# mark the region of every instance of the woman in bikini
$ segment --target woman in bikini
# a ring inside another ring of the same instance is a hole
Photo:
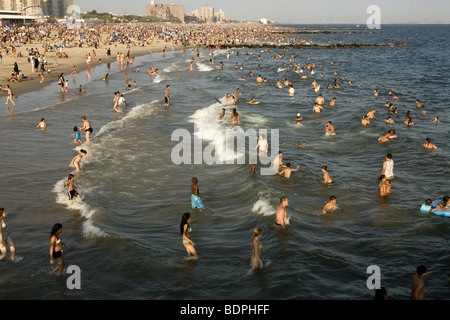
[[[195,260],[199,257],[198,256],[194,247],[195,243],[191,240],[191,229],[189,223],[191,219],[190,215],[191,214],[187,212],[183,214],[180,225],[180,230],[182,237],[183,241],[183,245],[184,245],[189,256],[185,259],[187,260]]]
[[[81,149],[79,154],[75,156],[72,160],[70,164],[75,166],[75,167],[78,173],[79,172],[81,171],[81,159],[85,156],[87,155],[87,151],[82,149]]]
[[[63,254],[63,249],[62,251],[63,245],[67,249],[69,248],[66,244],[62,242],[60,235],[62,231],[62,226],[60,223],[56,223],[53,227],[51,232],[50,241],[50,264],[54,264],[56,260],[57,266],[51,272],[58,272],[58,276],[62,276],[63,271],[65,264],[65,260]]]
[[[255,149],[256,151],[259,147],[259,155],[262,156],[267,156],[269,146],[267,141],[264,136],[264,135],[261,134],[258,142]]]
[[[252,246],[253,250],[251,258],[252,270],[258,269],[263,267],[263,263],[261,259],[262,255],[263,247],[259,240],[261,240],[260,239],[262,235],[262,230],[258,228],[255,228],[253,232],[252,239]]]
[[[13,99],[14,94],[13,94],[11,89],[9,85],[6,85],[6,88],[1,87],[2,90],[7,91],[7,95],[8,93],[7,99],[5,105],[7,108],[9,113],[11,111],[15,108],[16,105]],[[10,110],[8,107],[8,104],[10,100],[13,106],[14,107]]]
[[[229,119],[228,118],[228,123],[230,120],[232,124],[236,124],[236,125],[240,123],[240,115],[237,113],[236,108],[233,108],[232,114],[231,115]]]

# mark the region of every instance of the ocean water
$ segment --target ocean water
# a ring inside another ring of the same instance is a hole
[[[0,261],[0,299],[66,299],[227,300],[236,299],[277,300],[300,299],[329,300],[372,300],[374,292],[367,288],[368,266],[377,265],[381,271],[381,285],[387,288],[390,299],[409,299],[411,279],[418,265],[425,264],[429,269],[425,290],[426,299],[444,300],[449,298],[449,219],[419,212],[420,206],[427,197],[435,200],[449,194],[449,94],[448,25],[383,25],[381,30],[371,33],[304,35],[315,43],[324,44],[330,42],[384,44],[393,41],[408,42],[408,47],[346,49],[272,50],[254,49],[252,55],[244,55],[244,49],[221,50],[212,57],[209,50],[202,50],[193,72],[188,72],[192,50],[150,54],[136,59],[135,66],[140,72],[119,69],[114,60],[69,78],[71,88],[69,94],[59,94],[55,84],[38,91],[17,96],[15,113],[9,116],[4,108],[0,112],[1,183],[0,206],[7,208],[10,233],[16,248],[16,262]],[[237,162],[248,157],[249,148],[234,155],[225,130],[237,129],[231,124],[217,119],[222,108],[226,108],[225,121],[234,107],[239,113],[243,132],[266,130],[270,139],[277,128],[284,161],[301,168],[289,179],[273,175],[249,174],[250,164]],[[50,274],[49,239],[51,228],[56,221],[63,224],[62,240],[70,246],[64,253],[68,266],[77,265],[81,271],[81,290],[67,290],[66,281]],[[173,162],[172,153],[179,141],[174,133],[181,129],[188,133],[192,143],[202,135],[202,148],[192,150],[192,162],[179,165]],[[198,261],[186,262],[179,227],[183,212],[192,212],[192,235],[199,257]],[[392,153],[395,164],[391,195],[386,200],[378,197],[378,180],[386,153]],[[263,269],[252,272],[250,265],[252,230],[257,227],[263,230]],[[90,120],[93,128],[92,141],[79,146],[73,143],[72,128],[82,125],[82,115]],[[205,212],[193,212],[190,207],[191,177],[198,177],[201,194],[207,198]],[[289,198],[287,232],[274,227],[275,213],[281,195]],[[75,174],[75,184],[84,198],[70,206],[63,184],[70,172]],[[303,79],[288,66],[291,53],[298,64],[316,63],[315,74]],[[311,112],[317,95],[311,84],[314,78],[320,84],[325,103],[323,113]],[[117,115],[112,108],[114,91],[124,93],[129,106]],[[82,147],[88,151],[79,174],[69,163]],[[297,95],[289,98],[286,88],[276,89],[275,80],[293,80]],[[236,106],[217,102],[237,89],[241,89],[241,100]],[[388,100],[400,109],[398,114],[391,114],[396,123],[387,127],[384,121],[389,113],[384,105]],[[194,163],[195,158],[213,149],[218,164]],[[376,139],[390,128],[397,130],[398,139],[382,145]],[[337,197],[338,209],[325,215],[320,213],[331,194]],[[364,128],[359,120],[374,107],[377,111],[371,125]],[[327,166],[334,183],[328,187],[321,183],[323,165]],[[421,147],[427,136],[439,147],[434,151],[426,151]],[[336,128],[336,136],[325,136],[323,127],[330,120]],[[170,83],[171,107],[164,107],[164,88]],[[139,87],[126,91],[124,78],[126,73]],[[341,89],[325,89],[337,76],[341,79]],[[409,109],[415,125],[410,128],[402,124]],[[149,66],[157,66],[161,74],[150,77],[146,71]],[[34,128],[43,116],[49,127],[44,131]],[[425,107],[425,116],[414,106],[417,98]],[[269,80],[257,87],[255,79],[259,74]],[[296,126],[295,117],[299,111],[303,117],[303,126]],[[76,90],[80,83],[87,92],[78,96]],[[398,93],[400,100],[392,100],[388,90]],[[333,96],[338,99],[334,108],[327,105]],[[244,65],[245,70],[234,70],[235,62]],[[260,105],[245,104],[253,96]],[[108,82],[101,80],[107,71],[110,75]],[[432,121],[436,115],[442,120],[438,125]],[[379,89],[379,98],[373,96],[373,89]],[[273,59],[276,53],[283,54],[283,59]],[[297,149],[299,140],[306,145]],[[218,69],[221,60],[226,67]]]

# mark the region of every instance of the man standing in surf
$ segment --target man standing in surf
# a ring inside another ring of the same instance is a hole
[[[288,198],[284,196],[280,198],[280,204],[277,209],[276,214],[276,216],[275,225],[280,226],[285,230],[286,228],[287,215],[285,207],[286,208],[288,204]]]
[[[81,119],[82,119],[83,123],[83,127],[78,128],[81,130],[85,130],[86,143],[90,141],[90,135],[92,134],[93,130],[90,123],[84,115]]]
[[[198,209],[201,211],[203,211],[205,207],[205,206],[202,201],[207,199],[199,195],[199,189],[197,185],[198,183],[198,179],[195,177],[193,177],[191,181],[192,181],[191,190],[191,205],[192,209]]]
[[[170,85],[167,85],[165,91],[165,106],[168,107],[169,107],[170,98],[169,93]]]

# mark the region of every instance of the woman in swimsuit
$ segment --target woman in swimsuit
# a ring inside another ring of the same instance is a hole
[[[240,117],[236,110],[236,108],[233,108],[232,114],[231,115],[229,119],[228,120],[229,122],[230,120],[232,124],[236,124],[236,125],[240,123]]]
[[[251,258],[252,270],[254,270],[258,268],[262,268],[263,264],[262,260],[261,259],[262,255],[263,247],[259,240],[261,238],[262,234],[262,230],[258,228],[255,228],[253,232],[252,239],[252,244],[253,252]]]
[[[259,147],[259,155],[262,156],[267,156],[269,146],[267,141],[264,136],[264,135],[261,134],[258,142],[255,149],[256,151]]]
[[[87,155],[87,151],[82,149],[81,149],[79,154],[73,158],[73,159],[70,164],[75,166],[77,172],[80,172],[81,160],[83,157]]]
[[[56,223],[53,227],[51,232],[50,241],[50,264],[53,264],[56,260],[57,266],[51,271],[54,272],[58,271],[59,276],[62,275],[65,264],[65,260],[63,254],[63,249],[62,251],[63,245],[67,249],[69,248],[66,244],[62,242],[60,235],[62,231],[62,226],[60,223]]]
[[[59,88],[59,92],[64,92],[65,81],[64,77],[64,73],[61,73],[61,74],[58,79]]]
[[[38,128],[45,129],[46,127],[47,126],[44,118],[41,118],[41,119],[40,123],[35,127]]]
[[[423,145],[423,146],[425,149],[429,149],[433,150],[437,149],[437,146],[435,144],[431,143],[431,139],[430,138],[426,138],[426,142]]]
[[[198,256],[194,247],[195,243],[191,240],[191,229],[189,223],[191,219],[190,215],[191,214],[187,212],[183,214],[180,225],[180,230],[182,237],[183,241],[183,245],[184,245],[189,256],[185,259],[187,260],[195,260],[199,257]]]
[[[11,254],[10,258],[12,260],[10,261],[15,261],[15,248],[12,240],[9,234],[8,225],[6,221],[6,217],[7,213],[5,208],[0,208],[0,248],[1,252],[0,256],[0,260],[6,258],[7,252],[7,250],[8,246]]]
[[[85,116],[84,116],[81,118],[84,124],[83,123],[83,127],[78,128],[81,130],[85,130],[86,142],[90,141],[90,134],[92,134],[93,130],[91,127],[90,121],[87,120]]]
[[[1,87],[2,90],[7,91],[8,96],[6,101],[5,105],[7,108],[9,113],[10,109],[9,111],[8,104],[10,100],[14,108],[12,108],[11,111],[15,108],[16,105],[13,99],[14,94],[13,94],[11,89],[9,85],[6,85],[6,88]]]

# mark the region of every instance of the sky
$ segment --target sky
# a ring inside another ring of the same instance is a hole
[[[380,9],[380,24],[410,23],[429,23],[450,22],[450,0],[324,0],[190,0],[156,0],[156,4],[167,4],[172,3],[185,5],[185,14],[207,5],[214,8],[216,12],[221,9],[233,20],[258,20],[263,18],[280,23],[305,24],[331,24],[336,23],[365,24],[373,12],[367,13],[367,8],[372,5],[377,5]],[[81,12],[95,10],[99,12],[112,12],[118,14],[129,14],[144,15],[146,6],[151,0],[75,0],[75,4],[80,7]]]

